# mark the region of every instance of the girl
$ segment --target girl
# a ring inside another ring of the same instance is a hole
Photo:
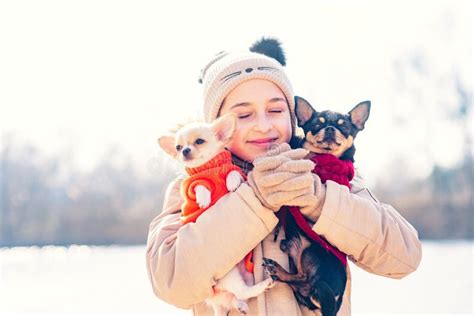
[[[301,149],[290,150],[288,143],[295,131],[294,97],[291,85],[284,71],[285,60],[281,50],[269,57],[259,52],[259,45],[254,45],[251,52],[220,53],[202,70],[201,80],[204,85],[204,119],[209,122],[222,115],[233,112],[238,118],[236,132],[229,146],[235,164],[239,165],[248,176],[248,182],[243,182],[235,192],[228,193],[202,214],[195,223],[182,226],[179,220],[182,201],[180,190],[181,176],[174,180],[167,188],[162,212],[151,222],[148,237],[146,259],[148,274],[157,297],[180,308],[193,309],[194,315],[212,315],[212,309],[202,302],[213,294],[213,285],[247,254],[253,249],[254,281],[259,282],[265,278],[261,257],[272,258],[288,271],[289,267],[288,256],[279,249],[280,240],[284,238],[282,230],[275,243],[272,232],[278,222],[275,212],[285,205],[297,205],[312,224],[312,229],[347,255],[352,262],[368,272],[392,278],[401,278],[416,270],[421,260],[421,244],[416,231],[392,206],[379,202],[357,176],[351,183],[351,190],[330,180],[323,186],[317,175],[311,173],[313,164],[303,158],[308,153]],[[250,315],[316,315],[298,304],[290,287],[278,281],[274,287],[257,297],[249,300]],[[339,315],[350,315],[350,269],[346,267],[348,279]],[[272,187],[265,185],[275,178],[283,179],[281,183]],[[230,315],[238,315],[235,310]]]

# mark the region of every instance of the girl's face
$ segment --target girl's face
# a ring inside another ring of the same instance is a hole
[[[285,142],[289,143],[291,136],[291,119],[288,105],[285,96],[278,86],[270,81],[261,79],[253,79],[244,82],[239,85],[230,92],[224,101],[219,112],[219,116],[229,113],[234,113],[237,118],[237,122],[236,129],[228,148],[233,154],[246,161],[252,162],[258,156],[263,154],[273,146]]]

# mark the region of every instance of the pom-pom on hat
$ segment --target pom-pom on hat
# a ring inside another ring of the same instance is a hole
[[[286,63],[285,56],[279,41],[271,38],[262,38],[251,46],[249,51],[239,52],[221,52],[214,57],[202,70],[199,82],[204,85],[204,121],[211,122],[216,119],[222,104],[226,96],[236,87],[242,82],[253,79],[263,79],[271,81],[279,87],[285,96],[289,106],[292,130],[294,135],[296,125],[296,121],[294,112],[295,106],[293,90],[290,82],[284,70]]]

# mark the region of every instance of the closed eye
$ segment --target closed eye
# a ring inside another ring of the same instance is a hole
[[[250,117],[251,114],[241,114],[243,115],[238,115],[238,117],[239,119],[243,119],[249,117]]]
[[[277,106],[273,105],[275,106],[270,106],[268,109],[269,112],[272,113],[281,113],[285,111],[285,107],[280,106],[280,105]]]

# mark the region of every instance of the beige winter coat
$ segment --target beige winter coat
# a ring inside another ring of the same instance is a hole
[[[193,309],[195,315],[213,315],[212,309],[202,302],[213,293],[212,286],[249,252],[253,248],[255,266],[254,275],[256,283],[266,277],[261,265],[263,256],[274,259],[288,270],[289,262],[288,256],[279,250],[279,240],[284,239],[282,229],[278,239],[275,243],[272,232],[278,221],[273,212],[262,205],[248,185],[244,183],[234,192],[227,194],[203,214],[196,222],[181,226],[179,218],[182,201],[179,191],[182,178],[178,177],[169,186],[166,192],[162,213],[153,220],[150,225],[147,245],[146,262],[149,276],[155,295],[166,302],[184,309]],[[368,272],[392,278],[399,279],[416,270],[421,260],[421,244],[416,230],[391,206],[379,202],[356,175],[350,193],[348,188],[331,181],[327,182],[326,199],[319,219],[313,227],[314,231],[325,238],[348,256],[349,260]],[[291,315],[317,315],[304,307],[299,306],[290,287],[281,282],[274,287],[256,298],[249,299],[250,315],[286,316]],[[351,285],[349,266],[347,267],[348,280],[341,308],[337,315],[350,315],[351,311],[350,293]],[[229,315],[240,315],[235,310]]]

